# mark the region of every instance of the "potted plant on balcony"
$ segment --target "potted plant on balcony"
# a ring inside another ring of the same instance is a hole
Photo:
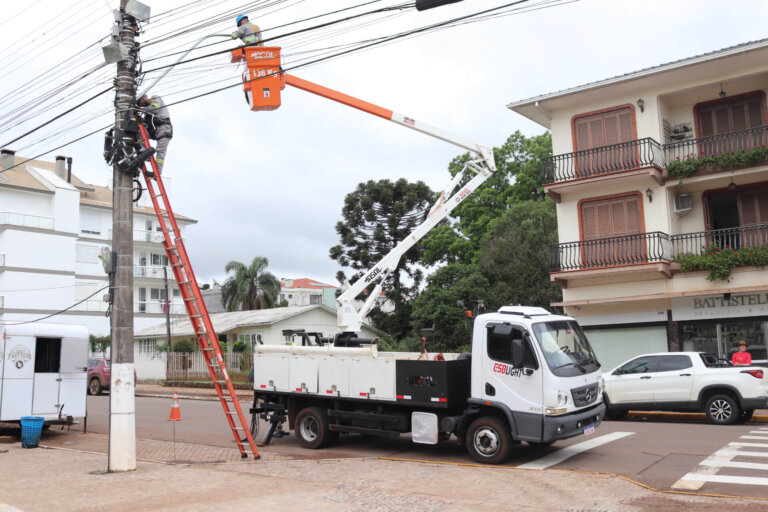
[[[689,153],[672,161],[667,164],[668,174],[681,180],[698,174],[737,169],[759,165],[768,161],[768,147],[764,146],[756,146],[751,149],[729,153],[707,154],[704,150],[699,153]]]
[[[680,264],[680,272],[708,271],[707,280],[712,281],[729,279],[734,267],[755,266],[762,269],[768,264],[768,244],[751,247],[744,247],[736,249],[729,247],[720,248],[717,243],[702,247],[701,254],[686,254],[675,257],[675,261]]]

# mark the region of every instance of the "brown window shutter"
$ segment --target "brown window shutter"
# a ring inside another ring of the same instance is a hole
[[[601,116],[597,118],[590,118],[589,124],[590,132],[589,148],[601,147],[606,145],[605,140],[605,135],[603,125],[603,120]]]
[[[635,196],[626,199],[627,215],[627,234],[637,234],[642,233],[642,220],[640,210],[639,198]]]
[[[743,226],[757,224],[759,212],[756,202],[756,195],[754,191],[745,190],[747,191],[740,191],[738,196],[741,218],[739,223]]]
[[[726,107],[722,107],[714,109],[715,130],[715,134],[719,134],[726,133],[732,131],[732,127],[730,121],[729,109],[726,105]]]
[[[590,141],[588,121],[587,119],[580,119],[575,122],[576,142],[576,151],[586,150],[590,148]]]
[[[592,240],[597,238],[597,232],[595,214],[595,207],[593,203],[591,204],[584,204],[582,207],[582,235],[584,240]]]
[[[596,204],[596,221],[597,229],[596,238],[607,238],[614,235],[614,231],[612,225],[611,210],[608,202],[604,202]]]
[[[704,110],[702,109],[699,113],[699,122],[700,136],[703,137],[714,135],[714,127],[712,115],[712,110]]]
[[[624,200],[611,201],[611,212],[613,227],[613,236],[621,236],[627,234],[626,216],[625,208],[626,204]]]
[[[752,99],[748,101],[747,106],[748,117],[749,119],[748,127],[758,127],[764,125],[762,102],[758,96],[756,99]]]
[[[620,142],[620,137],[618,121],[618,116],[615,114],[606,114],[604,117],[605,141],[605,145],[612,145]]]
[[[742,103],[731,106],[731,118],[732,122],[731,126],[733,130],[743,130],[747,128],[747,115],[746,104]]]

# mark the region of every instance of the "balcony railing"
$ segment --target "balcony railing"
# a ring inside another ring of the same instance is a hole
[[[663,167],[663,154],[660,144],[651,138],[641,139],[554,156],[543,159],[542,177],[545,183],[549,183],[596,176],[632,169],[652,166]]]
[[[768,145],[768,125],[741,130],[668,144],[664,145],[664,150],[667,163],[691,157],[708,156],[724,154],[731,154],[752,149],[763,146]]]
[[[12,225],[33,228],[53,230],[54,228],[54,219],[50,218],[30,215],[7,212],[0,212],[0,225]]]
[[[550,245],[550,272],[555,272],[592,269],[649,263],[668,262],[672,260],[672,252],[669,235],[662,232],[653,232],[557,244]]]
[[[133,242],[141,242],[162,243],[164,239],[163,233],[158,231],[144,230],[133,230]],[[112,229],[107,229],[105,235],[107,239],[112,240]]]
[[[162,278],[164,277],[163,266],[140,266],[136,265],[138,266],[134,266],[134,277]],[[173,279],[173,275],[171,267],[164,267],[167,268],[167,274],[171,280]]]
[[[153,314],[164,314],[163,304],[157,301],[147,302],[143,302],[135,301],[133,309],[134,313]],[[106,312],[108,308],[108,303],[101,300],[86,300],[71,309],[77,311],[98,312]],[[171,304],[170,314],[175,315],[186,314],[183,304]]]
[[[674,257],[682,256],[688,254],[702,254],[707,247],[729,248],[738,249],[745,247],[753,247],[768,244],[768,224],[755,224],[746,226],[674,235],[670,237]]]

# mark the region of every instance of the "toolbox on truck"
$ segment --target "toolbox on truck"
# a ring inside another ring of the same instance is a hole
[[[470,385],[470,358],[444,361],[424,360],[396,360],[396,398],[398,402],[420,405],[425,405],[449,408],[464,406],[469,397]]]

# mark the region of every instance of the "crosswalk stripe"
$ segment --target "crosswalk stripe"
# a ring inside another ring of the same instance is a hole
[[[761,429],[762,430],[757,430],[749,431],[749,433],[756,434],[768,435],[768,431],[763,430]]]
[[[768,470],[768,464],[764,463],[739,462],[729,461],[711,461],[705,460],[700,463],[701,466],[707,466],[723,468],[738,468],[745,469]]]
[[[690,480],[703,483],[709,482],[722,483],[730,483],[748,485],[768,485],[768,478],[764,477],[734,476],[711,474],[707,474],[703,473],[689,473],[683,476],[681,480]]]
[[[728,446],[743,447],[764,447],[768,448],[768,443],[760,443],[738,442],[732,442],[728,444]]]
[[[744,451],[739,450],[735,450],[721,449],[719,453],[727,455],[739,456],[752,457],[768,457],[768,452]]]
[[[560,463],[575,455],[596,447],[634,434],[634,432],[613,432],[613,433],[597,437],[590,440],[566,447],[534,461],[523,464],[517,467],[528,469],[544,469]]]
[[[740,439],[747,439],[760,440],[764,440],[768,441],[768,437],[766,436],[750,436],[746,435],[748,436],[740,436]]]

